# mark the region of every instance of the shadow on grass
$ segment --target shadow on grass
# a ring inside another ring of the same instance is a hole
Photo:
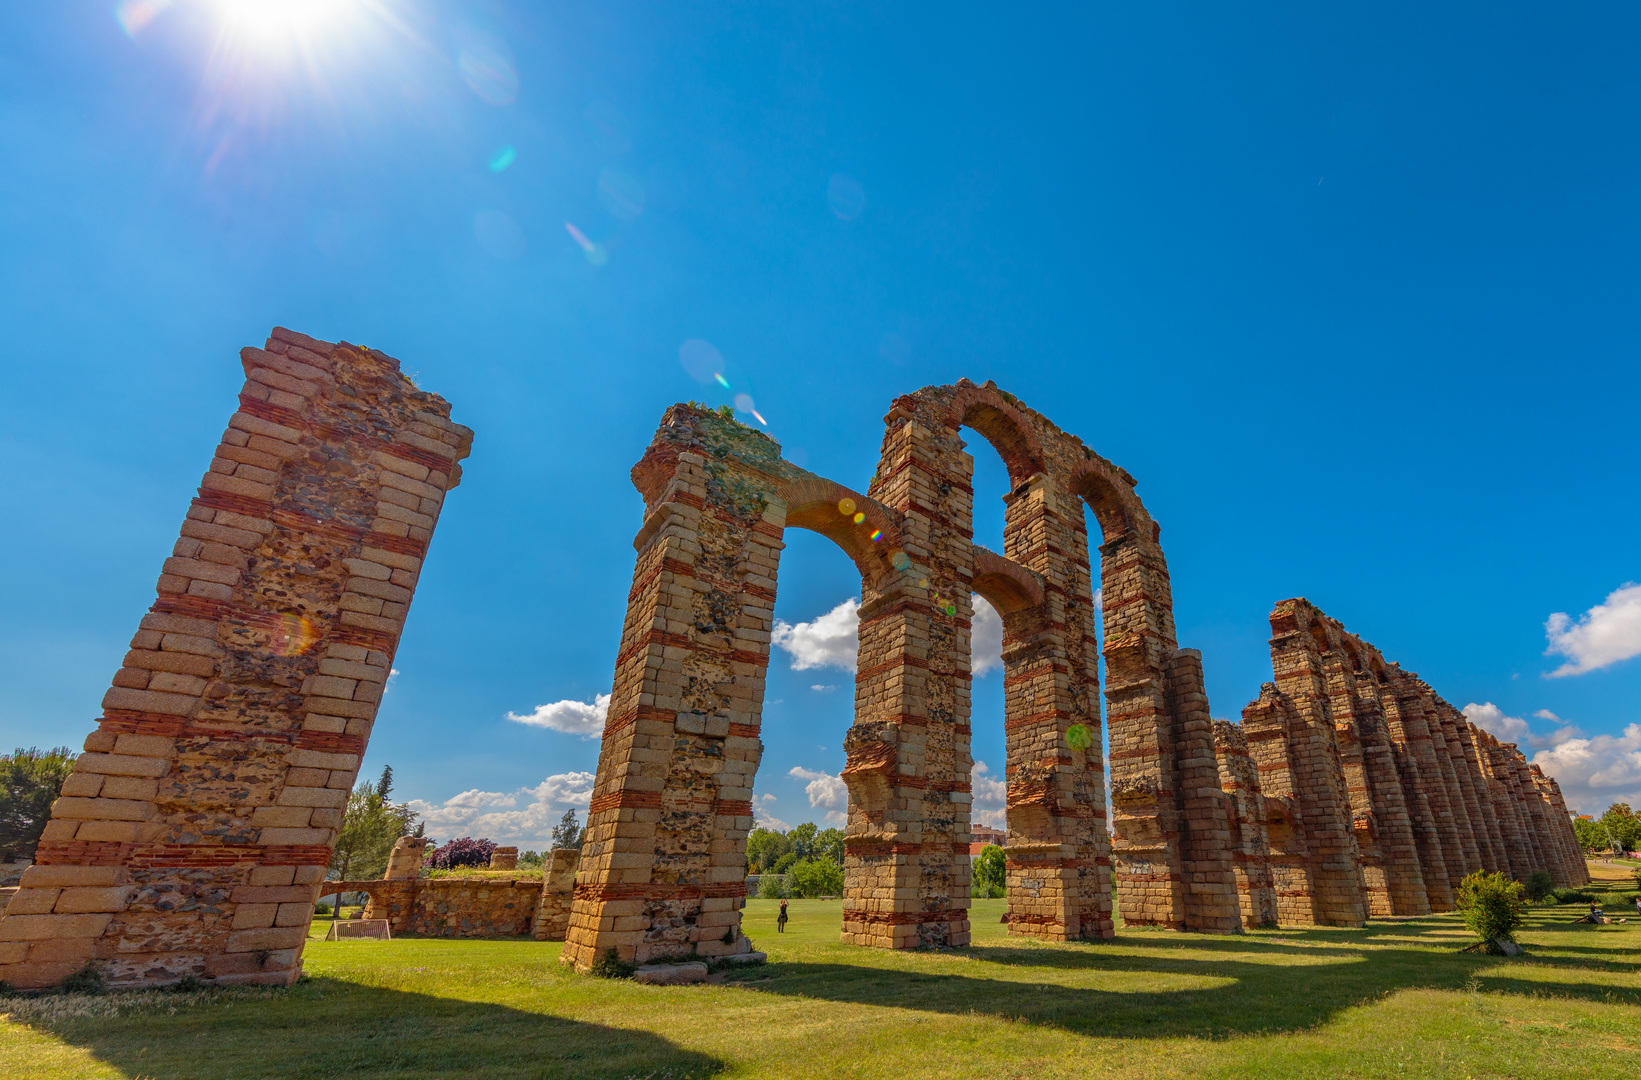
[[[951,952],[968,960],[962,973],[864,968],[845,964],[774,961],[763,974],[749,972],[736,980],[748,989],[768,994],[959,1015],[979,1015],[1026,1021],[1088,1036],[1123,1038],[1217,1037],[1309,1030],[1346,1010],[1403,989],[1467,990],[1641,1004],[1641,990],[1577,978],[1578,972],[1632,974],[1635,964],[1552,956],[1558,944],[1541,944],[1546,980],[1520,977],[1521,966],[1541,963],[1532,956],[1515,960],[1461,953],[1443,939],[1413,948],[1370,939],[1398,933],[1392,925],[1382,934],[1354,931],[1349,941],[1325,932],[1317,934],[1338,948],[1281,947],[1282,939],[1210,938],[1180,935],[1121,935],[1117,949],[1085,943],[1049,948],[990,944]],[[1105,988],[1057,985],[1031,979],[1031,968],[1053,970],[1057,979],[1079,971],[1100,975]],[[1149,946],[1167,946],[1175,955],[1151,954]]]
[[[682,1048],[650,1032],[601,1026],[513,1008],[373,987],[330,978],[313,978],[285,990],[208,991],[192,996],[150,992],[80,1000],[83,1015],[73,1016],[74,1001],[65,1014],[40,1019],[12,1018],[78,1048],[134,1077],[164,1077],[168,1080],[288,1080],[473,1077],[498,1078],[639,1078],[694,1080],[721,1072],[723,1062]]]

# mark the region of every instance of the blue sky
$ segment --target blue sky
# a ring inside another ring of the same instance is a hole
[[[1641,16],[1630,6],[1144,4],[1005,10],[992,5],[697,5],[295,2],[314,22],[287,26],[260,0],[61,2],[0,9],[0,446],[10,463],[0,600],[0,746],[81,742],[238,392],[237,350],[279,325],[387,350],[478,433],[435,540],[365,767],[390,765],[442,837],[470,832],[537,845],[563,808],[584,798],[598,743],[579,734],[609,684],[642,506],[626,475],[670,402],[747,394],[794,461],[851,486],[870,477],[890,399],[922,385],[993,378],[1132,473],[1164,532],[1181,644],[1202,649],[1214,714],[1234,718],[1270,676],[1265,617],[1275,600],[1302,594],[1537,755],[1585,810],[1641,799],[1641,595],[1637,349],[1641,191]],[[794,663],[833,657],[813,624],[859,592],[847,559],[818,536],[789,534],[776,614],[799,629],[771,666],[759,793],[765,815],[792,824],[837,811],[850,673]],[[1001,689],[995,672],[975,680],[975,755],[1002,772]],[[978,539],[1000,543],[1002,467],[976,437]],[[698,339],[719,350],[733,391],[692,379],[679,348]],[[996,815],[997,790],[977,782],[980,810]]]

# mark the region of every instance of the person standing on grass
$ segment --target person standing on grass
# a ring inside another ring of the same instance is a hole
[[[783,898],[780,902],[779,913],[777,921],[777,931],[784,934],[785,927],[788,921],[788,901]]]

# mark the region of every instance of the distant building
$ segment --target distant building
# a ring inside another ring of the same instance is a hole
[[[989,844],[1003,847],[1006,843],[1006,831],[979,825],[971,825],[972,840],[969,853],[971,857],[976,856]]]

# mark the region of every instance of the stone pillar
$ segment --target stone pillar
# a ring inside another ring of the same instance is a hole
[[[1276,924],[1278,915],[1270,862],[1270,849],[1265,802],[1244,733],[1240,727],[1227,721],[1215,720],[1214,729],[1221,787],[1231,797],[1234,807],[1233,866],[1244,927],[1255,928]]]
[[[850,807],[845,842],[844,942],[888,948],[969,943],[970,873],[967,856],[970,833],[970,584],[974,572],[967,473],[955,435],[898,406],[890,412],[878,470],[868,495],[900,516],[904,571],[888,583],[863,577],[855,723],[845,740]]]
[[[747,451],[779,455],[768,438],[680,405],[670,411],[656,442],[634,473],[648,504],[645,521],[633,543],[638,552],[563,958],[583,972],[610,949],[626,962],[744,953],[751,947],[739,929],[745,894],[745,838],[752,825],[752,783],[762,749],[759,732],[784,510],[768,483],[733,475],[730,467],[689,449],[711,434],[747,440]]]
[[[1342,664],[1338,670],[1339,685],[1333,699],[1341,703],[1334,715],[1348,714],[1359,742],[1366,783],[1367,810],[1374,824],[1388,913],[1393,916],[1422,915],[1431,911],[1394,751],[1378,696],[1371,686],[1373,676],[1368,670],[1346,670]],[[1351,790],[1353,809],[1358,806],[1359,792]],[[1353,641],[1359,657],[1366,644]],[[1377,917],[1381,912],[1375,909],[1369,913]]]
[[[579,848],[558,848],[551,851],[544,866],[541,895],[532,932],[534,939],[540,941],[564,941],[567,932],[580,853]]]
[[[264,348],[242,350],[247,382],[157,585],[157,594],[103,703],[103,712],[55,806],[35,859],[0,926],[0,979],[19,987],[50,986],[90,962],[116,987],[172,982],[191,975],[220,983],[288,984],[297,978],[308,926],[445,494],[457,482],[473,433],[449,420],[449,404],[414,387],[390,356],[364,347],[324,342],[277,327]]]
[[[390,853],[387,867],[384,876],[384,880],[411,880],[419,878],[427,849],[431,846],[431,841],[422,837],[405,836],[398,839]]]
[[[1086,537],[1080,498],[1039,473],[1007,496],[1006,547],[1016,561],[1027,560],[1042,583],[1042,600],[1035,608],[1005,614],[1005,722],[1008,790],[1009,932],[1057,940],[1110,937],[1114,932],[1110,877],[1109,839],[1106,829],[1097,649]],[[1009,612],[1002,599],[993,598],[999,611]]]
[[[513,870],[517,867],[518,857],[518,847],[498,847],[493,850],[488,865],[489,870]]]

